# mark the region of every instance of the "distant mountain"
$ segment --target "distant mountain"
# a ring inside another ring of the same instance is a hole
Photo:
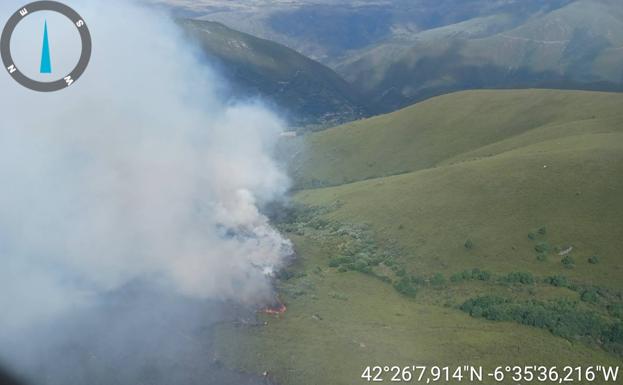
[[[481,17],[500,14],[510,15],[515,23],[519,23],[536,14],[554,10],[574,0],[364,0],[194,0],[143,0],[167,6],[182,14],[191,14],[198,18],[220,22],[232,28],[283,44],[325,64],[330,64],[349,55],[351,51],[366,48],[383,41],[453,24]]]
[[[335,67],[346,79],[360,87],[369,100],[383,111],[390,111],[429,97],[461,89],[545,87],[621,91],[623,87],[623,2],[616,0],[578,0],[551,11],[537,13],[517,25],[517,19],[506,14],[486,16],[413,34],[408,37],[397,37],[367,48],[345,59]]]
[[[613,91],[623,91],[623,0],[399,0],[345,1],[319,0],[267,1],[245,0],[200,0],[188,3],[177,0],[158,0],[204,19],[215,20],[251,34],[276,41],[328,65],[359,90],[375,113],[392,111],[426,98],[458,90],[485,88],[524,88],[535,87]]]
[[[233,30],[219,23],[184,19],[178,22],[192,38],[197,40],[207,57],[231,83],[236,97],[259,97],[272,105],[294,126],[322,125],[327,126],[357,119],[366,115],[367,110],[361,98],[351,85],[329,68],[277,43],[262,39]]]

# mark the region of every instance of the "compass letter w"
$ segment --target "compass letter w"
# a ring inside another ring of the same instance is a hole
[[[19,11],[19,12],[22,17],[26,16],[28,14],[28,10],[25,8],[24,8]]]

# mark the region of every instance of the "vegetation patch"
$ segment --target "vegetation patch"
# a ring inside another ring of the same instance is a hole
[[[476,280],[483,281],[489,281],[492,275],[489,271],[478,269],[480,268],[475,268],[471,270],[465,270],[462,272],[453,274],[450,278],[450,282],[456,282]]]
[[[459,308],[473,317],[482,318],[493,321],[513,321],[522,324],[545,329],[555,335],[571,340],[582,340],[586,342],[599,345],[608,351],[618,354],[623,354],[623,321],[608,319],[594,312],[581,308],[576,302],[565,300],[559,300],[546,302],[534,300],[528,301],[517,301],[496,296],[482,296],[465,301]]]

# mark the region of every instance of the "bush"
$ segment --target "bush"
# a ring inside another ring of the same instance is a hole
[[[597,303],[599,299],[598,291],[594,289],[586,289],[588,290],[584,290],[581,294],[581,300],[587,302],[593,303]]]
[[[600,257],[595,255],[588,258],[588,262],[591,264],[598,264],[600,261]]]
[[[549,244],[546,242],[541,242],[537,244],[536,244],[534,248],[537,253],[545,253],[549,252],[551,248]]]
[[[468,280],[473,280],[488,281],[491,277],[491,273],[487,271],[483,271],[478,268],[475,268],[471,270],[465,270],[465,271],[453,274],[450,278],[451,282],[456,282]]]
[[[392,283],[391,278],[390,278],[386,276],[378,276],[381,281],[387,283]]]
[[[413,284],[418,286],[422,286],[426,284],[426,280],[425,278],[421,276],[417,276],[413,275],[410,279]]]
[[[366,261],[362,260],[358,260],[358,261],[354,263],[354,265],[353,270],[355,270],[364,273],[369,273],[371,270]]]
[[[527,272],[512,272],[507,275],[500,280],[503,282],[510,283],[529,284],[533,284],[535,281],[534,277],[531,273]]]
[[[536,259],[542,262],[547,260],[547,253],[537,253]]]
[[[469,250],[470,249],[472,249],[474,245],[471,239],[467,239],[464,243],[464,247]]]
[[[621,319],[623,319],[623,304],[621,303],[616,303],[614,304],[609,304],[607,307],[608,313],[612,316]]]
[[[623,352],[619,349],[623,347],[623,325],[620,321],[614,322],[608,321],[591,311],[579,309],[575,302],[564,300],[542,302],[534,300],[518,302],[495,296],[483,296],[471,299],[461,305],[460,309],[474,317],[480,317],[495,321],[511,321],[548,330],[553,334],[570,340],[583,337],[589,341],[598,341],[609,351],[617,353]]]
[[[394,288],[399,292],[407,296],[411,297],[415,297],[417,294],[417,287],[413,284],[412,280],[407,277],[402,277],[401,279],[394,283]]]
[[[552,276],[545,278],[545,283],[549,284],[556,287],[568,287],[569,283],[566,277],[561,275],[554,275],[556,276]]]
[[[538,238],[537,237],[546,235],[547,231],[545,226],[541,226],[541,227],[528,233],[528,237],[530,240],[534,240]]]
[[[450,276],[450,281],[453,282],[458,282],[464,280],[462,273],[455,273]]]
[[[436,273],[431,279],[431,284],[434,286],[441,286],[445,285],[446,281],[446,280],[443,274],[441,273]]]
[[[573,259],[570,255],[566,255],[561,259],[561,263],[567,268],[573,268],[575,265],[575,263]]]
[[[289,270],[283,269],[279,271],[278,271],[276,275],[276,278],[282,280],[282,281],[286,281],[294,277],[295,276],[294,272],[293,272]]]

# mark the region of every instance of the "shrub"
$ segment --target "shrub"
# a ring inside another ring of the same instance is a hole
[[[387,283],[391,283],[391,278],[390,278],[386,276],[379,276],[379,279],[383,282]]]
[[[358,261],[354,263],[354,265],[353,269],[357,271],[365,273],[369,273],[371,270],[366,261],[362,260],[358,260]]]
[[[426,284],[426,280],[425,278],[421,276],[417,276],[413,275],[410,279],[413,284],[416,285],[421,286]]]
[[[481,271],[478,269],[474,269],[478,271],[472,271],[472,277],[478,280],[483,281],[489,281],[492,275],[490,272],[486,271]]]
[[[521,302],[494,296],[483,296],[470,299],[461,305],[460,309],[474,317],[480,317],[496,321],[511,321],[548,330],[553,334],[568,339],[585,338],[589,341],[598,341],[609,351],[621,354],[622,350],[618,350],[623,348],[623,323],[619,321],[615,322],[606,320],[592,311],[584,310],[578,307],[576,303],[566,300],[543,302],[533,300]]]
[[[463,272],[459,272],[454,274],[450,277],[450,281],[457,282],[467,280],[475,280],[486,281],[490,280],[491,276],[491,272],[480,270],[479,268],[475,268],[471,270],[464,270]]]
[[[474,245],[471,239],[467,239],[464,243],[464,247],[469,250],[470,249],[472,249]]]
[[[542,226],[538,228],[538,229],[530,231],[528,234],[528,238],[531,240],[535,240],[539,237],[542,237],[546,235],[547,231],[546,227],[544,226]]]
[[[588,262],[591,264],[598,264],[600,261],[600,257],[595,255],[588,258]]]
[[[512,272],[507,275],[501,279],[503,282],[512,283],[529,284],[533,284],[535,280],[534,281],[534,277],[531,273],[527,272]]]
[[[598,301],[599,296],[597,290],[593,289],[586,289],[588,290],[584,290],[581,294],[581,300],[587,302],[593,303],[597,303]]]
[[[289,270],[283,269],[279,271],[278,271],[275,277],[283,281],[286,281],[294,277],[295,276],[294,272],[293,272]]]
[[[575,265],[575,263],[573,259],[570,255],[566,255],[561,259],[561,263],[567,268],[573,268]]]
[[[536,259],[542,262],[547,260],[547,253],[537,253]]]
[[[431,284],[434,286],[443,286],[446,282],[446,280],[443,274],[441,273],[436,273],[431,279]]]
[[[566,277],[561,275],[556,275],[554,276],[550,276],[546,278],[545,279],[545,283],[547,283],[553,286],[558,287],[567,287],[568,285],[568,281]]]
[[[606,307],[610,315],[617,318],[622,319],[623,319],[623,304],[621,303],[617,303],[613,304],[610,304]]]
[[[551,248],[549,244],[546,242],[541,242],[537,244],[536,244],[534,248],[537,253],[545,253],[549,252]]]
[[[408,277],[402,277],[401,279],[394,283],[394,288],[399,292],[410,297],[415,297],[417,294],[417,288],[413,283]]]

